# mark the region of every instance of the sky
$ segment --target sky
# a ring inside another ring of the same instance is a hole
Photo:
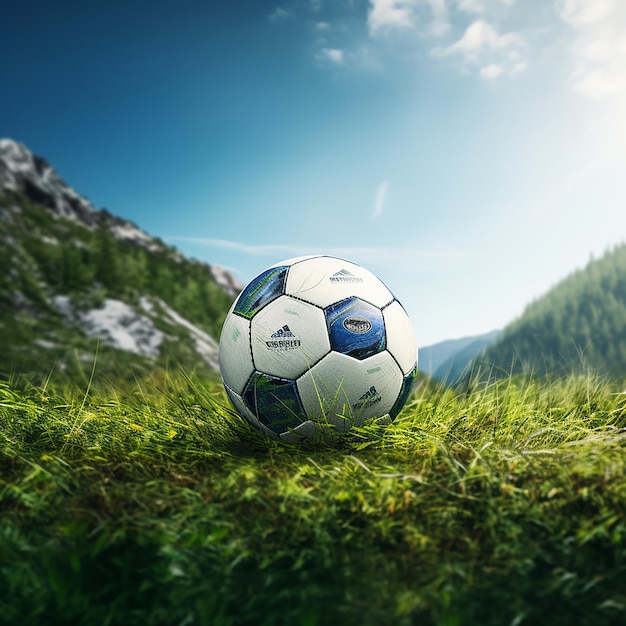
[[[280,260],[307,254],[331,254],[361,264],[383,280],[408,311],[420,346],[501,328],[523,313],[524,307],[573,271],[626,239],[626,2],[620,0],[265,0],[220,2],[188,0],[117,0],[86,2],[24,0],[4,8],[0,28],[0,136],[15,139],[49,161],[65,181],[99,208],[107,208],[188,255],[227,268],[244,284]]]

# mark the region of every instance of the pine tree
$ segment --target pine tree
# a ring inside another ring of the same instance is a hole
[[[120,283],[121,271],[117,250],[116,242],[112,235],[106,222],[102,221],[95,232],[94,249],[95,278],[99,283],[109,291],[114,292],[120,288]]]

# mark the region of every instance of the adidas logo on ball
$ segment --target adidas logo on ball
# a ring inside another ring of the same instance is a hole
[[[369,390],[359,398],[359,399],[356,403],[351,406],[354,411],[358,411],[369,408],[381,402],[382,398],[380,394],[376,390],[375,386],[371,386]]]
[[[362,283],[363,279],[354,275],[346,269],[342,269],[329,277],[330,282],[337,283]]]
[[[301,346],[301,339],[294,334],[290,329],[288,325],[284,325],[283,327],[272,333],[271,340],[266,341],[267,348],[272,349],[281,349],[286,350],[296,348]]]

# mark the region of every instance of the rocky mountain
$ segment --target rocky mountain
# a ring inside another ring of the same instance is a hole
[[[64,181],[46,160],[31,153],[23,144],[3,138],[0,142],[0,334],[3,350],[0,377],[23,371],[52,371],[81,372],[97,358],[99,370],[122,372],[131,367],[155,368],[180,364],[189,369],[217,370],[217,337],[227,310],[242,285],[224,269],[184,257],[180,252],[142,230],[138,226],[93,205]]]

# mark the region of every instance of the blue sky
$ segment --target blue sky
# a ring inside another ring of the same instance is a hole
[[[21,141],[47,159],[66,181],[95,204],[128,219],[191,256],[229,268],[244,284],[268,266],[288,257],[313,253],[335,254],[365,265],[386,283],[408,310],[420,345],[500,328],[521,314],[525,305],[609,246],[626,241],[626,3],[619,0],[299,0],[216,3],[191,1],[26,2],[4,10],[0,30],[0,135]]]

